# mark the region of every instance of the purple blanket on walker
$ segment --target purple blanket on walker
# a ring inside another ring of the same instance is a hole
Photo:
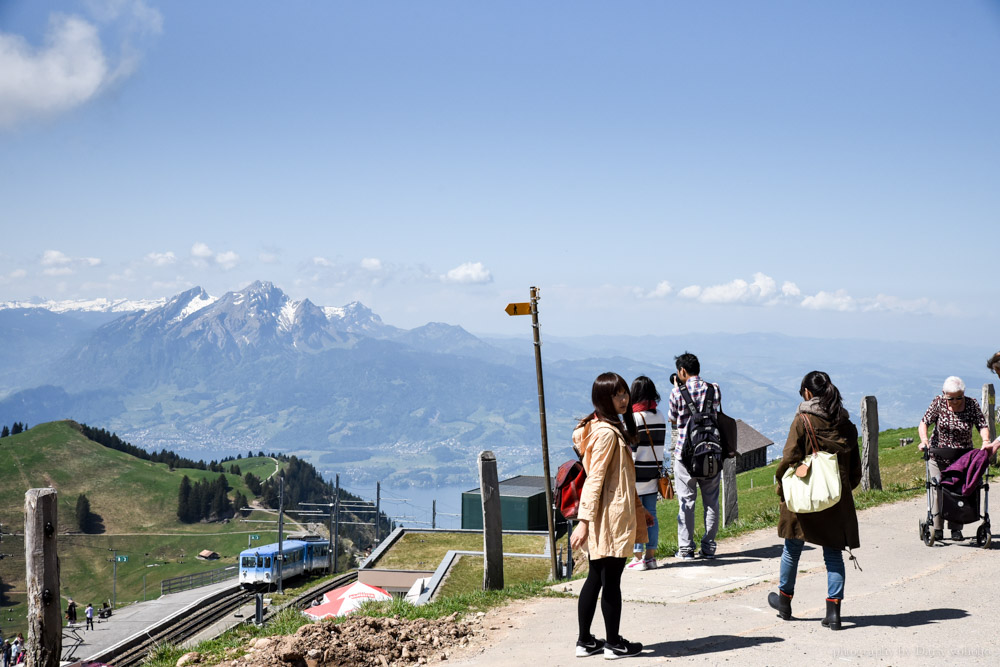
[[[976,487],[989,465],[989,452],[979,449],[971,449],[943,471],[941,477],[941,485],[946,487],[955,492],[965,496]]]

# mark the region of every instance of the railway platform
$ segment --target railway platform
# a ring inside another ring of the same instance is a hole
[[[163,620],[194,605],[206,597],[239,585],[235,579],[230,580],[162,596],[156,599],[132,604],[116,609],[109,619],[98,619],[95,612],[94,630],[84,630],[84,623],[79,623],[72,627],[63,628],[62,665],[80,665],[101,654]],[[78,616],[83,620],[83,609]]]

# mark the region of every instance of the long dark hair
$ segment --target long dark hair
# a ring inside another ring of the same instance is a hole
[[[620,418],[615,408],[613,398],[617,394],[623,391],[630,394],[628,386],[622,377],[616,373],[606,372],[597,377],[592,386],[592,401],[595,411],[580,421],[581,426],[592,420],[597,419],[609,423],[617,428],[627,442],[631,443],[635,441],[637,431],[631,407],[633,403],[631,396],[625,414]]]
[[[635,404],[645,401],[651,401],[659,403],[661,398],[654,383],[649,377],[643,375],[636,378],[633,382],[630,389],[630,403]],[[654,414],[656,409],[653,409]]]
[[[819,399],[819,406],[830,418],[835,423],[841,421],[843,409],[841,393],[832,382],[828,374],[820,371],[812,371],[804,376],[800,386],[800,395],[804,396],[806,388],[812,393],[814,397]]]

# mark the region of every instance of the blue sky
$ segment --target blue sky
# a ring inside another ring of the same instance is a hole
[[[0,1],[0,299],[161,298],[198,284],[216,296],[257,279],[270,280],[293,296],[332,306],[360,299],[398,327],[444,320],[477,332],[522,335],[527,323],[502,314],[506,302],[526,300],[529,285],[541,286],[543,331],[560,335],[767,331],[816,336],[967,341],[995,349],[997,337],[995,241],[1000,203],[1000,3],[983,1],[687,2],[158,3],[152,0]]]

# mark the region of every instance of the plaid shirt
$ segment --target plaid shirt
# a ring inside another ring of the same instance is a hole
[[[691,414],[686,402],[682,396],[679,387],[674,387],[669,397],[669,420],[677,424],[678,432],[677,444],[674,449],[674,456],[679,458],[687,435],[687,429]],[[698,376],[694,376],[687,379],[686,386],[696,407],[699,411],[704,410],[704,402],[707,392],[708,384]],[[721,410],[721,392],[717,383],[712,383],[714,390],[713,411],[717,413]]]

